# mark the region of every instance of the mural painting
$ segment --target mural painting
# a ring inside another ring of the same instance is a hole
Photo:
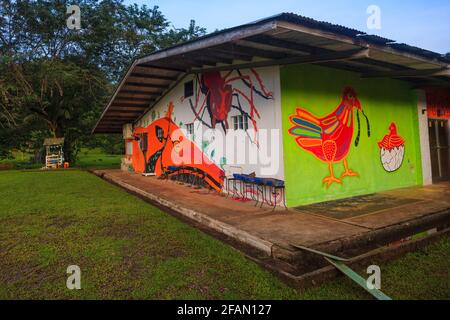
[[[392,79],[364,79],[356,72],[346,71],[315,65],[295,65],[283,67],[280,71],[281,99],[283,132],[293,131],[283,136],[285,168],[286,200],[289,207],[294,207],[370,194],[398,188],[421,185],[423,181],[422,174],[418,120],[417,94],[407,83]],[[388,174],[380,162],[380,149],[378,143],[389,131],[389,124],[395,123],[398,133],[406,142],[403,163],[395,173]],[[333,183],[329,188],[319,182],[325,177],[330,176],[328,168],[330,164],[324,154],[320,154],[320,147],[327,140],[336,141],[335,163],[331,163],[334,176],[344,184]],[[351,104],[351,98],[343,94],[343,88],[352,87],[357,101]],[[360,174],[360,178],[341,178],[347,171],[346,167]],[[305,126],[307,130],[300,128],[304,126],[293,122],[293,117],[312,123],[317,127]],[[319,145],[314,150],[318,155],[301,146],[309,143]],[[337,104],[338,121],[328,115]],[[315,123],[304,116],[307,112],[314,114]],[[293,107],[299,106],[307,110],[300,109],[298,117]],[[340,128],[341,134],[338,138],[339,130],[332,127],[334,121]],[[344,112],[339,110],[341,105],[347,105]],[[331,118],[329,126],[324,122],[327,117]],[[370,124],[362,112],[363,110],[370,120]],[[349,114],[345,122],[343,113]],[[353,117],[354,122],[352,130],[350,124]],[[367,138],[369,133],[376,138]],[[358,118],[361,126],[359,131]],[[350,106],[353,112],[348,112]],[[342,156],[342,161],[336,160]]]
[[[365,117],[367,125],[367,133],[370,138],[370,125],[369,120],[365,113],[354,89],[350,87],[346,87],[343,92],[341,101],[337,107],[330,113],[326,116],[321,118],[314,115],[308,111],[302,108],[296,108],[296,114],[290,116],[290,121],[293,126],[289,130],[290,135],[296,138],[297,144],[304,150],[314,155],[315,157],[328,165],[330,175],[323,179],[323,183],[329,188],[334,183],[342,184],[342,179],[346,177],[355,177],[359,174],[348,167],[347,156],[351,147],[354,133],[354,114],[353,109],[357,110],[356,114],[358,127],[358,132],[355,141],[355,146],[359,146],[360,136],[360,122],[359,111]],[[333,171],[333,165],[340,162],[343,163],[345,171],[340,178],[336,177]]]
[[[183,181],[186,176],[186,170],[197,176],[204,176],[204,183],[218,191],[223,190],[224,166],[240,161],[245,162],[235,164],[243,167],[243,172],[260,174],[258,163],[250,163],[249,154],[254,150],[266,157],[267,149],[261,148],[267,140],[257,138],[262,128],[271,128],[276,127],[274,95],[267,85],[272,87],[277,73],[274,68],[206,72],[188,76],[174,88],[135,124],[134,133],[132,165],[135,172],[166,177],[174,177],[174,167],[183,167],[178,178]],[[189,157],[195,159],[202,158],[209,159],[202,164],[188,165],[199,161],[190,161]],[[233,144],[223,145],[227,138],[234,139]],[[243,158],[237,156],[243,150],[249,150]],[[182,159],[183,164],[177,164],[177,158]],[[196,184],[199,179],[188,179]],[[281,174],[272,178],[282,178]],[[283,157],[277,153],[276,157]]]
[[[392,123],[389,128],[390,133],[383,138],[378,144],[380,151],[380,158],[384,169],[388,172],[394,172],[398,170],[401,166],[403,162],[405,151],[405,141],[397,132],[397,127],[395,123]]]
[[[187,138],[173,120],[172,115],[174,107],[173,103],[169,103],[165,117],[156,120],[146,127],[141,127],[135,128],[134,133],[135,138],[133,146],[133,151],[132,162],[134,170],[141,173],[153,173],[157,176],[162,176],[166,175],[173,176],[178,174],[187,175],[191,175],[201,179],[207,185],[219,192],[221,191],[223,183],[223,170],[208,159],[206,159],[202,151],[192,142]],[[171,169],[174,167],[181,170],[175,172]],[[202,161],[195,160],[202,159]]]
[[[427,110],[428,114],[428,118],[433,119],[450,119],[450,89],[442,89],[436,88],[434,89],[427,89],[426,92]]]
[[[195,116],[195,120],[199,120],[202,124],[211,129],[215,129],[219,123],[225,132],[230,128],[228,116],[232,109],[238,110],[241,116],[245,118],[252,123],[254,131],[254,135],[251,139],[253,143],[258,144],[257,139],[258,126],[257,121],[261,116],[255,104],[254,94],[255,94],[266,100],[273,99],[273,93],[267,90],[259,74],[253,69],[249,69],[258,84],[256,87],[251,75],[243,75],[240,70],[232,70],[222,76],[221,72],[207,72],[197,76],[196,80],[197,84],[197,92],[195,96],[195,102],[189,99],[190,106]],[[237,81],[242,81],[249,90],[246,92],[232,85]],[[243,99],[246,103],[247,107],[242,104]],[[205,118],[205,112],[209,113]]]

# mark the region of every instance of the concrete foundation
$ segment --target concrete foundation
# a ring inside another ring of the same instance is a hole
[[[352,259],[355,263],[364,261],[364,257],[382,256],[384,252],[388,252],[387,256],[394,257],[396,252],[400,253],[412,250],[419,245],[410,245],[418,233],[430,231],[435,236],[446,231],[450,226],[450,182],[424,187],[407,188],[384,192],[376,195],[393,199],[412,201],[396,201],[375,211],[370,210],[364,215],[364,203],[348,210],[358,210],[358,215],[350,214],[348,218],[338,219],[312,212],[311,208],[281,209],[273,210],[268,207],[258,208],[255,203],[237,201],[219,194],[213,191],[199,190],[170,181],[140,175],[119,170],[101,170],[93,172],[98,176],[117,185],[142,198],[179,215],[222,240],[226,239],[261,264],[295,283],[306,283],[309,278],[331,270],[324,259],[317,255],[298,249],[298,245]],[[331,202],[323,205],[335,210],[336,202]],[[321,279],[327,278],[322,275]]]

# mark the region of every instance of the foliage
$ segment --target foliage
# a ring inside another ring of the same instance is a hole
[[[113,150],[113,152],[107,153],[105,152],[103,147],[87,148],[82,146],[77,153],[76,168],[87,169],[116,169],[120,168],[122,157],[122,152],[117,152],[117,150]],[[38,161],[37,157],[42,156],[46,150],[42,149],[42,153],[38,154],[32,154],[16,150],[14,150],[10,153],[9,157],[0,161],[0,170],[11,170],[34,169],[40,169],[43,167],[44,159],[43,157]],[[98,135],[105,140],[100,143],[92,143],[95,145],[104,143],[111,138],[121,137],[117,135]],[[117,143],[114,145],[123,148],[123,143]],[[95,136],[96,139],[99,136]]]
[[[44,59],[11,65],[11,73],[7,76],[16,77],[16,92],[20,92],[19,99],[13,93],[9,94],[15,99],[13,106],[20,111],[16,119],[10,120],[23,125],[36,121],[45,124],[45,132],[54,137],[65,137],[67,141],[64,149],[68,160],[72,162],[77,149],[78,137],[89,134],[93,122],[101,105],[105,103],[105,92],[108,92],[108,86],[102,74],[94,67],[90,68],[69,60],[53,60]]]
[[[103,153],[111,155],[122,155],[124,151],[124,145],[123,140],[121,135],[99,134],[94,135],[86,137],[86,141],[83,142],[83,146],[93,149],[98,147]]]
[[[136,57],[204,34],[205,30],[196,26],[193,20],[187,29],[177,29],[171,26],[157,6],[150,8],[146,6],[125,5],[122,0],[82,0],[77,2],[81,9],[81,31],[69,30],[66,25],[66,7],[72,1],[26,0],[20,1],[0,0],[0,157],[8,157],[12,148],[38,151],[44,137],[48,136],[65,137],[66,159],[74,163],[76,154],[82,144],[89,140],[90,131],[94,125],[110,95],[113,87],[128,64]],[[122,141],[117,138],[108,138],[108,145],[103,139],[93,139],[103,143],[102,147],[107,152],[116,153]],[[118,144],[113,147],[110,143]]]

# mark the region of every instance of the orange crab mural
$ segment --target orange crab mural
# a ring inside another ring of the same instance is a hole
[[[329,114],[321,118],[314,115],[305,109],[299,108],[296,109],[296,114],[290,116],[290,122],[294,125],[288,132],[295,137],[298,145],[303,149],[311,153],[318,159],[328,164],[330,175],[322,180],[328,188],[334,183],[342,184],[342,179],[346,177],[354,177],[359,175],[348,167],[347,157],[352,143],[354,131],[354,109],[357,109],[357,116],[358,132],[355,141],[355,146],[359,146],[360,136],[360,124],[359,111],[366,118],[368,134],[370,138],[370,127],[369,120],[365,113],[354,89],[350,87],[346,87],[343,92],[341,101],[337,107]],[[340,179],[334,175],[333,164],[343,162],[345,170]]]
[[[172,119],[172,114],[174,106],[172,102],[170,102],[165,117],[156,120],[145,128],[141,127],[135,128],[134,133],[135,139],[133,143],[133,147],[132,164],[135,172],[144,173],[153,173],[157,176],[167,175],[171,176],[179,174],[188,175],[199,177],[209,186],[219,192],[221,191],[223,184],[223,170],[206,157],[206,156],[195,144],[186,137]]]

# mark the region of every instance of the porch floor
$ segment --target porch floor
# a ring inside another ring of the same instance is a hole
[[[362,201],[364,197],[338,201],[286,210],[281,208],[274,211],[266,205],[262,208],[256,207],[254,202],[242,202],[220,195],[213,191],[199,190],[170,181],[160,180],[155,177],[145,177],[139,174],[129,173],[119,170],[100,170],[93,173],[147,199],[154,201],[206,226],[262,251],[272,257],[285,255],[296,246],[303,246],[342,254],[344,245],[350,250],[358,247],[356,241],[363,241],[366,246],[369,241],[385,238],[387,243],[373,243],[372,248],[397,240],[393,234],[406,235],[414,231],[421,231],[450,222],[450,181],[426,187],[416,187],[393,190],[372,195],[371,201]],[[416,229],[402,232],[415,224]],[[390,233],[383,238],[383,232]],[[391,199],[381,203],[382,199]],[[289,260],[288,256],[280,259]]]

